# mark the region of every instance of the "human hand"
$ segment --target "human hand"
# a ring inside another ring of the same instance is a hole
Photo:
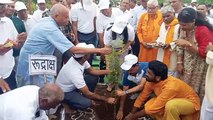
[[[121,90],[115,90],[115,94],[118,96],[124,96],[125,94],[125,92]]]
[[[213,47],[212,43],[209,43],[209,44],[206,49],[206,52],[211,51],[213,51]]]
[[[105,48],[100,48],[100,54],[109,54],[113,51],[112,50],[111,48],[103,47]]]
[[[100,55],[101,60],[104,61],[105,61],[105,55]]]
[[[124,120],[134,120],[134,118],[132,117],[134,117],[132,113],[129,113],[125,118]]]
[[[188,41],[183,39],[180,39],[176,41],[175,42],[177,46],[186,47],[191,45],[192,44]]]
[[[116,100],[115,98],[109,97],[111,98],[107,98],[107,103],[111,104],[115,104]]]
[[[0,55],[4,55],[6,53],[11,50],[14,44],[14,42],[13,41],[8,39],[4,44],[0,44]]]
[[[119,110],[116,116],[116,119],[118,120],[122,120],[123,116],[123,110]]]
[[[177,65],[177,70],[179,74],[183,74],[183,72],[184,68],[182,63],[181,63]]]
[[[24,43],[26,41],[27,37],[27,33],[25,32],[23,32],[19,34],[18,33],[17,40],[16,42],[19,43]]]
[[[170,48],[170,44],[165,44],[163,48],[165,49]]]
[[[8,91],[10,91],[10,87],[9,86],[5,81],[5,80],[0,78],[0,87],[4,93]]]

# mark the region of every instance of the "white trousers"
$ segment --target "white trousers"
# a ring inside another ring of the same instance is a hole
[[[209,103],[207,97],[206,99],[206,95],[203,100],[203,101],[201,109],[201,113],[200,120],[213,120],[213,105],[212,105]]]

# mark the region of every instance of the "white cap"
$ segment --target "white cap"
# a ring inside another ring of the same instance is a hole
[[[124,62],[121,66],[122,69],[125,70],[129,70],[132,66],[138,62],[138,57],[132,54],[129,54],[124,57]]]
[[[83,4],[82,2],[83,6],[83,8],[86,10],[90,10],[94,7],[92,6],[93,0],[82,0]]]
[[[77,47],[88,48],[95,48],[93,44],[79,43],[75,46]],[[79,58],[80,58],[84,56],[86,54],[74,54],[74,56],[72,57]]]
[[[121,34],[126,26],[127,26],[129,16],[128,18],[128,15],[121,15],[116,17],[113,25],[111,30],[119,34]]]
[[[15,10],[18,11],[25,9],[27,9],[26,5],[22,2],[21,1],[17,1],[15,4]]]
[[[46,3],[45,0],[37,0],[37,4],[42,3]]]
[[[13,1],[9,0],[0,0],[1,5],[2,4],[6,4],[13,3]]]
[[[99,6],[99,10],[108,9],[110,4],[110,1],[108,0],[100,0],[98,6]]]
[[[191,0],[191,3],[197,2],[197,0]]]

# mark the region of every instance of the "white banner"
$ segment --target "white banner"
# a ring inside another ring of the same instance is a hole
[[[29,58],[29,74],[32,75],[45,75],[43,74],[50,75],[55,75],[56,77],[57,65],[57,60],[55,56],[49,55],[31,55]]]

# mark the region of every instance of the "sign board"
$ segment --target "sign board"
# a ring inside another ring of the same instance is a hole
[[[57,60],[55,56],[49,55],[31,55],[29,58],[29,74],[32,75],[52,75],[56,76],[57,66]]]

